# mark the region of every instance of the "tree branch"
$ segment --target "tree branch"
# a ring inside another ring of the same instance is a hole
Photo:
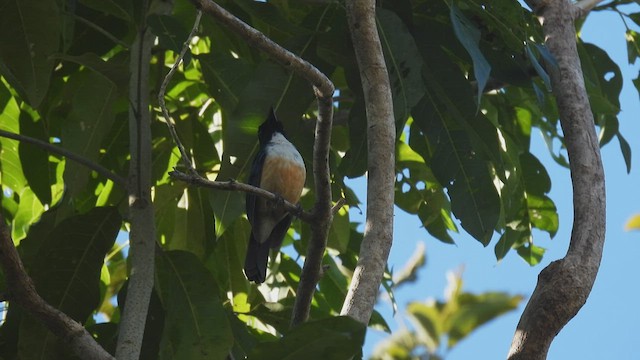
[[[72,350],[78,358],[89,358],[99,360],[114,360],[115,358],[102,348],[82,325],[49,304],[39,296],[31,279],[26,272],[10,236],[10,232],[5,220],[0,212],[0,260],[7,288],[7,297],[11,304],[19,306],[43,323],[51,332],[63,340]]]
[[[374,306],[393,240],[393,225],[395,170],[394,156],[395,152],[395,129],[390,82],[376,25],[375,8],[375,0],[347,0],[346,5],[348,22],[358,64],[365,99],[367,118],[368,158],[367,207],[366,224],[358,261],[341,314],[350,316],[364,324],[368,324]]]
[[[307,222],[312,222],[314,219],[311,213],[303,211],[300,207],[285,200],[273,193],[258,187],[253,186],[232,180],[230,181],[212,181],[205,178],[196,173],[188,174],[175,170],[169,173],[172,179],[183,181],[191,185],[209,188],[218,190],[233,191],[240,191],[263,197],[263,198],[274,201],[281,201],[284,208],[292,214]]]
[[[152,143],[149,98],[149,71],[151,56],[151,49],[156,38],[143,22],[138,30],[136,38],[131,48],[129,94],[130,103],[129,114],[130,147],[131,157],[129,175],[129,220],[131,225],[129,261],[131,265],[128,284],[126,302],[120,323],[116,355],[119,360],[137,360],[140,354],[150,298],[154,283],[154,268],[156,237],[154,210],[151,198]],[[156,1],[152,7],[155,13],[162,14],[170,12],[172,4],[167,1]]]
[[[599,269],[605,237],[605,183],[600,151],[577,50],[574,22],[580,11],[567,0],[548,0],[538,14],[543,21],[543,28],[547,46],[557,62],[557,66],[549,66],[553,91],[556,98],[569,160],[573,189],[574,220],[569,248],[565,258],[553,262],[540,272],[537,285],[522,315],[512,342],[508,357],[512,360],[521,359],[545,359],[552,341],[559,332],[577,313],[587,300]]]
[[[211,16],[226,26],[240,36],[252,46],[265,52],[287,69],[310,82],[314,87],[314,92],[318,100],[319,115],[315,131],[314,154],[313,168],[316,200],[312,213],[313,222],[311,222],[312,236],[301,275],[301,279],[297,291],[291,322],[292,327],[308,319],[311,302],[320,276],[322,259],[325,251],[328,233],[333,215],[331,205],[330,171],[328,162],[333,113],[332,97],[335,89],[331,81],[313,65],[280,46],[215,3],[210,0],[191,0],[197,8]]]
[[[123,187],[127,187],[127,180],[124,178],[112,172],[99,164],[63,148],[38,139],[2,130],[0,130],[0,137],[8,138],[37,146],[51,153],[57,154],[74,161],[96,172],[106,178]]]

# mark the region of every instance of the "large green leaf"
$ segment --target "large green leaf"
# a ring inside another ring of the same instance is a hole
[[[52,205],[51,186],[52,181],[49,169],[49,154],[40,147],[23,142],[19,145],[19,154],[24,174],[32,191],[36,194],[41,203]],[[41,119],[35,120],[27,111],[23,111],[20,115],[20,126],[21,134],[33,138],[48,142],[48,137],[44,125],[44,121]]]
[[[27,181],[24,174],[18,151],[20,143],[16,140],[12,140],[4,137],[0,137],[0,149],[2,152],[0,159],[0,184],[7,186],[12,190],[19,193],[26,185]],[[20,133],[20,126],[19,122],[20,114],[20,109],[16,100],[4,86],[0,81],[0,129],[12,133]]]
[[[49,82],[54,63],[49,56],[58,50],[60,35],[60,12],[56,0],[3,0],[0,4],[0,34],[0,72],[14,88],[18,90],[27,102],[34,108],[38,107],[46,94],[49,86]]]
[[[122,221],[116,207],[95,208],[88,213],[67,218],[56,225],[50,221],[46,221],[36,229],[31,230],[22,245],[26,265],[39,293],[49,304],[62,311],[77,321],[84,322],[100,303],[100,276],[105,256],[114,242]],[[30,317],[24,317],[20,325],[19,354],[20,359],[54,359],[67,358],[64,342],[44,327],[41,322]]]
[[[248,309],[243,308],[246,304],[247,295],[250,290],[250,286],[243,273],[244,260],[251,229],[249,223],[244,217],[234,222],[232,226],[216,241],[215,248],[206,263],[207,268],[211,271],[221,289],[229,289],[234,297],[239,296],[243,298],[239,298],[233,300],[234,311],[248,311]]]
[[[397,134],[402,132],[406,121],[410,114],[411,108],[419,102],[424,93],[424,84],[422,80],[422,70],[423,62],[413,37],[400,18],[393,12],[380,8],[376,12],[380,36],[392,90],[394,114]]]
[[[91,71],[84,71],[76,74],[70,81],[67,90],[71,92],[71,108],[66,121],[62,126],[61,143],[66,149],[91,160],[96,160],[99,156],[99,151],[103,140],[110,130],[115,118],[113,107],[116,99],[116,87],[110,80],[99,74]],[[75,162],[67,161],[64,176],[65,183],[71,195],[75,196],[84,191],[91,171]]]
[[[477,89],[478,105],[480,104],[481,96],[488,81],[491,70],[491,66],[487,61],[485,57],[480,50],[479,46],[480,36],[480,32],[464,15],[452,1],[450,8],[450,19],[452,23],[455,34],[470,56],[472,60],[474,68],[474,74],[477,81]]]
[[[430,142],[435,149],[431,159],[431,168],[439,182],[446,188],[451,199],[451,208],[454,214],[461,222],[463,228],[476,239],[486,246],[490,242],[493,231],[497,224],[500,213],[500,200],[486,161],[479,157],[472,147],[470,141],[465,132],[448,127],[446,115],[431,95],[427,95],[413,110],[414,119],[421,127],[423,132],[429,136]]]
[[[364,325],[349,317],[339,316],[305,323],[293,329],[278,341],[261,343],[255,347],[248,359],[273,360],[305,359],[310,360],[341,359],[349,359],[355,356],[361,356],[361,347],[363,343],[366,329]]]
[[[491,292],[487,292],[479,295],[464,293],[457,297],[458,309],[451,317],[448,341],[448,347],[452,347],[458,342],[467,336],[478,327],[500,315],[516,308],[522,299],[522,296],[512,296],[505,293]]]
[[[338,169],[339,173],[350,178],[360,177],[366,172],[368,163],[367,160],[368,153],[367,138],[367,123],[365,106],[363,97],[358,97],[349,114],[348,122],[349,130],[349,139],[350,147],[342,159]]]
[[[170,251],[157,258],[157,280],[156,287],[166,312],[165,324],[159,359],[224,359],[228,354],[234,341],[228,318],[215,288],[215,280],[196,256],[188,252],[176,251]]]

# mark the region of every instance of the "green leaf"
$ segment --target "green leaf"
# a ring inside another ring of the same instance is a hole
[[[0,151],[2,151],[2,156],[0,156],[0,183],[10,188],[16,193],[20,193],[27,183],[19,156],[19,142],[16,140],[12,140],[4,137],[0,137]],[[16,99],[12,97],[8,90],[3,85],[0,81],[0,129],[15,134],[20,133],[20,124],[19,126],[20,111]]]
[[[463,131],[448,128],[444,114],[437,104],[428,94],[413,111],[414,120],[421,126],[423,132],[428,134],[430,141],[435,148],[431,161],[431,168],[438,181],[446,188],[451,199],[451,209],[466,231],[485,246],[489,243],[500,214],[500,200],[489,170],[487,162],[478,156],[471,146],[471,142]]]
[[[98,159],[102,141],[109,132],[115,118],[113,107],[117,96],[115,84],[101,75],[90,71],[75,73],[69,82],[67,91],[72,91],[71,110],[62,129],[61,140],[61,145],[77,154],[94,161]],[[68,161],[65,168],[64,179],[71,196],[76,196],[86,189],[85,187],[88,181],[90,172],[87,168],[72,161]]]
[[[475,77],[477,81],[477,104],[480,105],[481,97],[488,80],[491,70],[491,66],[487,61],[485,57],[480,50],[479,46],[480,36],[480,32],[464,15],[457,7],[455,3],[451,3],[450,10],[450,19],[452,23],[455,34],[458,39],[470,56],[473,62]]]
[[[379,331],[383,331],[389,334],[393,333],[392,332],[389,326],[384,318],[378,311],[374,309],[372,313],[371,317],[369,321],[368,327]]]
[[[628,62],[630,64],[635,64],[636,59],[640,57],[640,35],[636,31],[632,30],[627,30],[625,35],[626,39],[627,46]],[[639,15],[638,13],[633,15]]]
[[[415,329],[420,342],[424,344],[431,352],[435,352],[440,347],[440,338],[443,333],[443,321],[436,303],[428,303],[412,302],[407,305],[406,311]]]
[[[525,184],[527,193],[541,196],[548,193],[551,188],[551,180],[544,166],[533,154],[527,152],[521,154],[519,158],[520,164],[522,168],[522,174]]]
[[[243,270],[246,251],[251,229],[247,220],[243,217],[234,222],[231,228],[227,229],[221,237],[216,241],[215,248],[206,263],[207,268],[212,272],[220,288],[230,290],[235,297],[238,294],[248,294],[251,287],[244,275]],[[242,309],[243,304],[238,304],[238,301],[234,301],[234,310],[240,312],[245,312],[249,309]]]
[[[15,244],[17,244],[26,236],[31,225],[38,220],[44,211],[44,206],[30,188],[24,188],[19,195],[20,197],[17,212],[15,213],[12,225],[12,238]]]
[[[233,111],[238,103],[242,90],[251,78],[254,67],[247,61],[242,58],[234,57],[230,51],[224,51],[214,47],[210,53],[195,55],[201,65],[204,79],[209,88],[214,99],[219,103],[221,107],[227,111]]]
[[[541,230],[548,232],[553,239],[558,229],[559,221],[556,207],[551,199],[544,195],[540,196],[532,194],[529,194],[527,198],[527,203],[529,211],[529,216],[532,225]]]
[[[156,287],[166,311],[166,318],[159,359],[221,359],[227,356],[233,343],[233,337],[228,319],[220,299],[215,290],[214,279],[196,256],[188,252],[176,251],[170,251],[157,258],[156,274],[158,279]]]
[[[542,67],[532,49],[529,43],[527,43],[526,48],[526,52],[529,59],[535,70],[540,77],[543,81],[547,89],[547,91],[551,91],[551,81],[549,75],[546,70]]]
[[[291,314],[293,309],[293,304],[278,302],[280,303],[270,302],[266,302],[260,304],[252,309],[248,314],[256,317],[262,322],[271,326],[279,333],[284,333],[289,329],[290,325]]]
[[[368,164],[367,159],[367,121],[364,101],[363,97],[358,97],[349,114],[348,122],[350,147],[343,158],[338,169],[339,173],[350,178],[355,178],[361,176],[366,172]]]
[[[185,28],[174,16],[150,14],[147,18],[147,22],[153,32],[158,38],[159,45],[164,48],[171,50],[176,53],[180,53],[182,49],[184,42],[188,40],[190,30]],[[191,57],[191,52],[188,50],[184,58],[184,64],[185,68],[189,64]]]
[[[341,311],[344,300],[346,298],[348,287],[348,277],[342,270],[341,266],[337,264],[335,260],[330,256],[326,255],[323,261],[323,265],[326,265],[328,268],[319,282],[319,288],[330,307],[333,312],[338,313]]]
[[[36,250],[25,258],[25,263],[40,295],[50,304],[77,321],[84,322],[97,307],[100,299],[100,275],[105,256],[115,241],[122,220],[115,207],[93,208],[89,213],[68,218],[53,227],[51,222],[46,222],[36,230],[30,230],[27,238],[22,241],[21,248]],[[23,359],[59,359],[68,357],[62,346],[63,341],[44,327],[41,322],[30,317],[24,317],[20,325],[19,357]]]
[[[503,259],[511,248],[516,244],[519,244],[532,241],[531,234],[530,230],[517,230],[507,227],[494,248],[494,252],[497,260],[499,261]]]
[[[40,147],[24,142],[19,144],[19,154],[24,174],[32,191],[35,193],[42,204],[52,205],[51,184],[55,179],[50,179],[48,153]],[[20,115],[20,126],[21,134],[29,137],[34,138],[48,142],[43,119],[35,120],[24,110]]]
[[[448,347],[452,347],[480,326],[488,322],[509,311],[516,309],[523,298],[522,296],[511,296],[505,293],[490,292],[478,295],[466,293],[461,294],[456,300],[459,306],[458,310],[451,315],[451,328],[449,332]]]
[[[4,35],[0,36],[0,73],[21,95],[33,108],[37,108],[44,98],[48,90],[51,72],[55,63],[48,57],[58,50],[60,37],[60,12],[56,0],[5,0],[0,7],[0,33]]]
[[[307,322],[293,329],[278,341],[261,343],[255,347],[248,359],[273,360],[305,359],[310,360],[343,359],[349,359],[355,356],[361,356],[361,348],[363,344],[366,329],[364,325],[349,317],[339,316],[320,320]]]
[[[422,74],[423,61],[413,37],[400,18],[394,12],[378,7],[376,14],[380,36],[390,80],[393,100],[394,115],[397,133],[401,133],[410,114],[411,108],[417,104],[423,96],[425,89]]]
[[[343,207],[333,216],[333,220],[331,226],[329,230],[329,234],[327,246],[334,249],[339,251],[341,253],[346,251],[348,246],[350,230],[349,214],[347,209]]]
[[[545,252],[545,249],[534,245],[530,243],[528,243],[516,249],[518,253],[528,264],[532,266],[537,265],[541,260]]]
[[[631,168],[631,148],[629,144],[619,131],[617,134],[621,151],[622,154],[625,162],[627,172],[629,175]]]
[[[131,22],[133,21],[130,14],[134,13],[133,12],[133,8],[130,1],[125,0],[80,0],[81,3],[91,8],[107,14],[112,15],[121,19]]]

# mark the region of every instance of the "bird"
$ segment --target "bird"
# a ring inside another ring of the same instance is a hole
[[[292,221],[292,215],[283,208],[281,199],[297,205],[306,181],[306,170],[304,161],[298,150],[286,137],[283,125],[277,118],[272,107],[267,118],[258,128],[259,150],[253,161],[248,181],[249,184],[274,193],[279,197],[279,201],[273,201],[248,193],[246,197],[246,207],[247,217],[251,226],[251,231],[246,254],[244,268],[245,275],[249,281],[259,284],[264,282],[266,278],[266,271],[270,249],[279,249]]]

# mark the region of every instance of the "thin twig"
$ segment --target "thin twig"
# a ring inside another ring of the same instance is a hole
[[[177,134],[173,121],[168,112],[165,101],[165,97],[166,89],[171,79],[174,75],[182,61],[198,28],[202,14],[202,11],[198,11],[192,29],[172,67],[165,77],[161,85],[158,96],[158,101],[170,133],[180,152],[181,156],[181,160],[190,173],[196,173],[196,171],[191,160],[186,151]]]
[[[102,348],[82,325],[49,304],[38,295],[32,280],[27,274],[11,238],[9,230],[0,212],[0,260],[6,285],[6,295],[11,304],[19,306],[32,316],[37,319],[53,333],[68,344],[78,358],[104,360],[114,360],[115,358]]]
[[[104,177],[113,181],[114,183],[126,188],[127,184],[127,180],[124,178],[112,172],[106,168],[88,159],[63,148],[38,139],[2,130],[0,130],[0,137],[8,138],[37,146],[49,152],[63,156],[68,159],[72,160],[96,172]]]

